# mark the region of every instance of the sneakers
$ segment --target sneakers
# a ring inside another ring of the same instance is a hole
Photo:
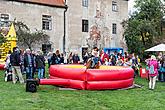
[[[155,89],[152,88],[150,88],[148,89],[153,91]]]

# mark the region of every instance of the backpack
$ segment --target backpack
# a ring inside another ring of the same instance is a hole
[[[154,66],[152,64],[149,68],[149,74],[154,74],[155,73],[154,68]]]

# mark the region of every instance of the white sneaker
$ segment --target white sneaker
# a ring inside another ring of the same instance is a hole
[[[5,82],[7,82],[7,76],[5,76]]]

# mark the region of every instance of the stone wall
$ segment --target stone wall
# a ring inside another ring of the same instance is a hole
[[[4,0],[0,1],[0,14],[9,14],[10,19],[12,22],[15,18],[17,21],[21,21],[24,22],[33,32],[36,28],[38,30],[42,30],[42,15],[50,15],[52,18],[52,30],[45,30],[46,34],[48,34],[50,37],[50,41],[52,44],[52,48],[56,49],[60,49],[62,51],[63,48],[62,48],[64,32],[64,19],[63,17],[64,9],[60,8],[52,7],[41,5],[25,3],[18,2],[12,1],[2,1]],[[36,49],[40,49],[42,46],[42,44],[39,44],[35,45]]]
[[[123,39],[123,29],[121,23],[123,20],[127,19],[128,15],[128,1],[120,0],[113,0],[117,2],[118,9],[117,12],[112,11],[112,0],[94,0],[89,0],[89,4],[88,7],[83,7],[82,4],[82,0],[72,0],[67,2],[68,7],[67,17],[68,17],[67,21],[68,23],[67,28],[68,32],[67,34],[68,38],[68,42],[67,44],[69,48],[67,49],[80,50],[82,49],[80,47],[89,45],[88,46],[93,42],[89,40],[88,39],[93,36],[90,34],[92,30],[92,32],[97,34],[100,38],[97,42],[97,46],[102,48],[105,47],[122,47],[126,48],[125,43]],[[89,32],[82,32],[82,19],[86,19],[89,20]],[[112,23],[116,23],[117,25],[117,34],[112,34]]]

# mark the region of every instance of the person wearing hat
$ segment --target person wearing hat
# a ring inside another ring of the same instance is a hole
[[[149,88],[150,90],[154,90],[155,88],[156,80],[158,73],[158,61],[157,61],[155,56],[153,55],[152,55],[150,60],[148,61],[149,73]]]

